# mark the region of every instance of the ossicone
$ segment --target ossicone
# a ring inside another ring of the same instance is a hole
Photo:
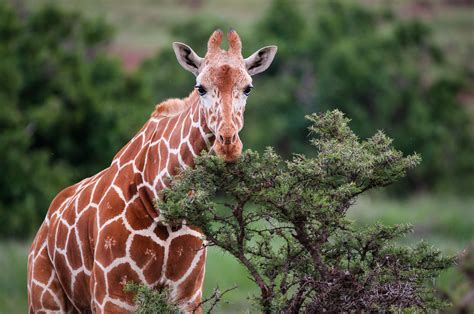
[[[231,28],[227,34],[227,38],[229,45],[229,52],[233,54],[241,55],[241,53],[242,45],[241,40],[238,34],[235,30],[236,29]]]
[[[208,53],[213,53],[219,51],[222,41],[223,37],[223,33],[222,30],[218,29],[217,28],[211,35],[208,41]]]

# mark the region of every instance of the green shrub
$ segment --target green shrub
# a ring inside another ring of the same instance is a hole
[[[164,190],[156,205],[166,223],[177,226],[184,221],[201,229],[210,245],[216,245],[234,256],[247,270],[251,278],[260,289],[260,294],[253,296],[256,306],[265,313],[369,312],[374,311],[429,310],[444,307],[444,303],[436,298],[432,282],[440,272],[452,264],[453,259],[442,256],[438,250],[423,242],[411,247],[398,245],[393,242],[411,231],[411,227],[406,225],[384,226],[380,224],[358,228],[345,215],[360,193],[386,186],[398,180],[421,160],[416,154],[405,157],[391,146],[391,140],[381,132],[362,142],[348,127],[348,120],[339,110],[324,114],[310,115],[314,158],[296,154],[290,161],[285,161],[270,148],[261,155],[247,150],[236,163],[228,164],[217,156],[203,156],[197,159],[195,168],[186,170],[172,181],[170,188]]]
[[[150,289],[143,285],[138,284],[133,282],[130,282],[125,285],[124,290],[126,292],[133,293],[135,305],[138,307],[137,314],[172,313],[178,313],[178,309],[172,305],[168,304],[168,296],[166,291],[155,291]]]

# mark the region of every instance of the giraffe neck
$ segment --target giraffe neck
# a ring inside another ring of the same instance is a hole
[[[214,141],[214,136],[207,126],[203,109],[199,102],[199,97],[196,92],[192,92],[189,97],[178,101],[183,101],[184,110],[178,114],[170,116],[154,115],[147,121],[141,131],[117,154],[112,163],[118,163],[119,168],[129,163],[134,167],[134,175],[130,182],[130,186],[138,190],[138,194],[151,217],[156,219],[159,214],[153,205],[154,200],[159,197],[159,192],[168,185],[170,177],[178,173],[183,169],[194,166],[194,158],[210,148]]]

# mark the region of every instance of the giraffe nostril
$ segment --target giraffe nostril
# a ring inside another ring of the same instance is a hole
[[[228,129],[223,129],[225,130],[220,130],[216,136],[216,141],[224,145],[230,145],[235,143],[238,139],[238,132],[234,131],[236,130]]]

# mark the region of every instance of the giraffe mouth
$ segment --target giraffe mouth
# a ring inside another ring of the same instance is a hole
[[[222,158],[227,162],[235,162],[240,156],[242,152],[242,143],[239,138],[239,140],[238,140],[232,144],[223,144],[217,141],[214,143],[213,150],[216,154],[218,156]]]

